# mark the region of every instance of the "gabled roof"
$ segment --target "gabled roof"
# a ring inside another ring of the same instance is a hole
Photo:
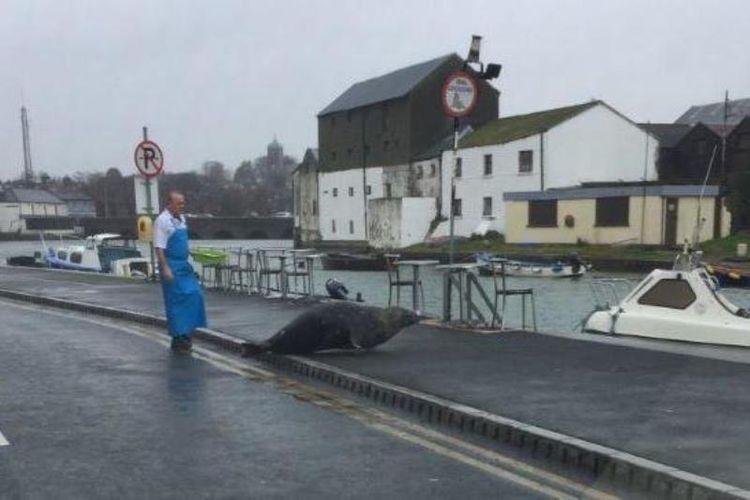
[[[89,195],[79,191],[68,191],[56,190],[52,192],[55,196],[64,201],[94,201]]]
[[[18,188],[10,188],[3,193],[4,195],[5,201],[20,203],[42,203],[63,204],[62,200],[48,191],[36,189]]]
[[[381,76],[359,82],[354,84],[321,111],[318,116],[344,111],[402,97],[408,94],[423,80],[444,63],[452,58],[458,58],[457,54],[450,54],[427,61],[399,69]]]
[[[725,101],[721,101],[704,105],[692,106],[674,122],[693,125],[699,122],[706,124],[724,124],[724,113]],[[750,98],[733,100],[728,101],[728,109],[727,124],[736,125],[745,117],[750,115]]]
[[[495,144],[502,144],[541,133],[595,106],[602,104],[601,101],[593,101],[585,103],[543,111],[501,118],[491,121],[480,127],[461,141],[460,147],[464,148]]]
[[[692,126],[687,124],[679,124],[643,123],[638,125],[657,138],[661,147],[673,147],[691,130]]]
[[[453,132],[451,134],[445,137],[426,150],[414,157],[412,161],[426,160],[438,157],[444,152],[442,151],[451,150],[453,146]],[[460,128],[458,135],[459,137],[459,141],[464,137],[472,132],[474,130],[470,125],[466,124]]]
[[[297,165],[294,169],[292,173],[296,173],[298,170],[304,166],[312,166],[317,168],[319,161],[319,152],[318,148],[307,148],[304,155],[302,162]]]

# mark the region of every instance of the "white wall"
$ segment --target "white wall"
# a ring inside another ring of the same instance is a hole
[[[544,152],[545,188],[574,186],[586,182],[615,181],[638,181],[644,179],[644,167],[647,171],[646,180],[657,180],[656,165],[658,142],[639,127],[606,106],[600,104],[589,109],[551,129],[544,136]]]
[[[2,203],[0,206],[0,232],[17,232],[19,229],[23,230],[25,228],[21,225],[20,212],[20,208],[19,204],[11,203]]]
[[[658,147],[657,141],[637,126],[600,103],[544,133],[506,143],[458,150],[457,156],[462,158],[462,178],[456,178],[456,198],[462,200],[462,216],[455,218],[455,235],[468,236],[480,229],[505,232],[505,220],[503,194],[509,192],[542,190],[542,155],[544,175],[544,189],[575,186],[583,182],[600,181],[637,181],[643,179],[644,163],[647,163],[647,180],[656,180],[655,164]],[[444,201],[442,215],[449,218],[450,192],[450,172],[454,164],[452,151],[445,151],[442,158],[444,170],[442,193]],[[531,150],[533,155],[532,169],[531,173],[519,173],[519,153],[523,150]],[[493,173],[488,176],[484,176],[484,157],[487,153],[493,156]],[[492,197],[492,217],[483,217],[483,197]],[[448,222],[442,224],[434,236],[448,235]]]
[[[30,203],[24,202],[20,204],[21,215],[48,216],[67,216],[69,212],[67,206],[63,203]]]
[[[504,218],[503,193],[514,191],[532,191],[540,189],[539,148],[539,136],[533,136],[504,144],[492,145],[458,150],[456,156],[462,159],[462,176],[455,179],[456,198],[462,200],[462,215],[455,218],[455,235],[470,236],[480,225],[483,221],[488,221],[488,230],[504,231]],[[454,163],[452,151],[445,151],[441,162],[445,166],[444,171],[442,195],[445,201],[442,215],[447,218],[450,214],[450,176]],[[518,155],[521,150],[533,150],[532,172],[528,173],[518,173]],[[493,156],[492,175],[484,176],[484,157],[487,153]],[[488,217],[483,216],[483,197],[492,197],[492,215]],[[448,227],[446,223],[441,225],[441,230]]]
[[[345,240],[358,241],[365,240],[363,184],[363,168],[353,169],[319,174],[320,233],[323,241]],[[366,183],[371,186],[371,192],[367,199],[383,197],[383,167],[371,167],[366,169]],[[349,196],[349,190],[351,186],[354,190],[354,196]],[[333,193],[334,188],[338,188],[338,195],[334,198]],[[354,231],[350,233],[350,220],[354,226]],[[332,226],[334,219],[336,224],[335,233]]]
[[[407,197],[405,198],[382,198],[369,200],[369,217],[368,221],[370,245],[376,248],[400,248],[422,242],[427,234],[430,225],[436,214],[436,198],[422,197]]]
[[[400,246],[403,247],[423,242],[425,239],[431,223],[434,219],[437,213],[436,204],[436,199],[431,197],[412,197],[410,198],[404,198],[402,202],[402,211],[400,237]]]

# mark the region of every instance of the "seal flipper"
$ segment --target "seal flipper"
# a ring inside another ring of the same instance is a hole
[[[257,356],[266,353],[270,351],[270,345],[267,341],[259,343],[249,342],[245,342],[242,344],[242,348],[241,357],[248,357]]]

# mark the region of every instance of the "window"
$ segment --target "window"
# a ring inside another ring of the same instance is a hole
[[[338,195],[338,189],[334,187],[332,190],[332,193],[333,197],[337,197]]]
[[[337,157],[336,151],[331,151],[330,156],[331,156],[331,160],[334,161],[338,158]]]
[[[417,177],[418,179],[422,179],[424,176],[424,170],[422,165],[419,165],[417,168]]]
[[[484,155],[484,175],[487,176],[492,175],[493,168],[492,161],[492,155],[490,154],[486,154],[488,155]]]
[[[432,163],[430,166],[430,176],[435,178],[437,170],[436,164]]]
[[[387,183],[385,184],[386,198],[391,198],[392,194],[392,188],[391,183]]]
[[[336,233],[336,224],[335,219],[332,219],[331,222],[332,232],[335,233]]]
[[[528,202],[528,227],[557,227],[557,200],[532,200]]]
[[[388,151],[390,148],[390,142],[389,140],[385,140],[383,143],[383,149],[384,151]]]
[[[695,301],[696,297],[690,285],[687,281],[678,279],[662,279],[646,292],[637,300],[639,304],[678,309],[685,309]]]
[[[371,185],[367,185],[366,188],[366,193],[367,195],[371,195],[372,193],[372,189]]]
[[[350,220],[349,223],[349,230],[350,234],[353,234],[354,232],[354,224],[353,220]]]
[[[62,260],[66,260],[67,258],[67,252],[61,250],[57,252],[57,255],[58,259]]]
[[[492,197],[484,197],[483,200],[483,216],[491,216],[492,214]]]
[[[312,200],[312,214],[313,216],[317,216],[318,209],[317,204],[317,200]]]
[[[457,177],[462,177],[462,158],[458,157],[455,161],[455,171],[454,176]]]
[[[354,195],[354,189],[353,187],[349,187],[348,189],[348,193],[350,197],[353,197]]]
[[[596,198],[596,204],[595,225],[599,227],[614,227],[629,226],[629,197],[624,196],[620,197]]]
[[[456,216],[461,216],[462,214],[462,199],[454,199],[453,206],[453,215]]]
[[[533,171],[533,150],[524,150],[519,152],[519,170],[518,168],[519,173],[529,173]]]
[[[80,264],[82,261],[82,253],[80,252],[72,252],[70,255],[70,262],[76,264]]]
[[[351,147],[347,149],[347,154],[348,158],[351,158],[353,155],[353,147],[352,149]]]

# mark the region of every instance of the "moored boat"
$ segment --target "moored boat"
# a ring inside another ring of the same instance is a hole
[[[716,281],[699,261],[700,253],[688,257],[685,252],[672,270],[655,269],[620,301],[614,300],[610,303],[601,297],[614,290],[611,281],[593,282],[591,287],[596,291],[599,286],[597,306],[583,322],[583,332],[642,337],[700,343],[750,347],[750,312],[733,304],[722,294]],[[609,293],[609,297],[617,298],[616,293]]]
[[[147,277],[154,274],[149,259],[144,258],[133,240],[114,233],[103,233],[87,237],[83,242],[70,245],[61,245],[57,247],[48,246],[44,256],[46,267],[57,269],[96,272],[105,273],[129,277]]]
[[[386,260],[383,255],[361,254],[337,253],[327,253],[322,259],[323,269],[328,270],[371,271],[382,271],[386,269]]]
[[[505,274],[505,276],[551,278],[575,278],[583,276],[589,268],[575,254],[565,259],[559,259],[549,262],[539,262],[515,260],[480,252],[476,256],[476,262],[481,265],[480,270],[481,275]]]

